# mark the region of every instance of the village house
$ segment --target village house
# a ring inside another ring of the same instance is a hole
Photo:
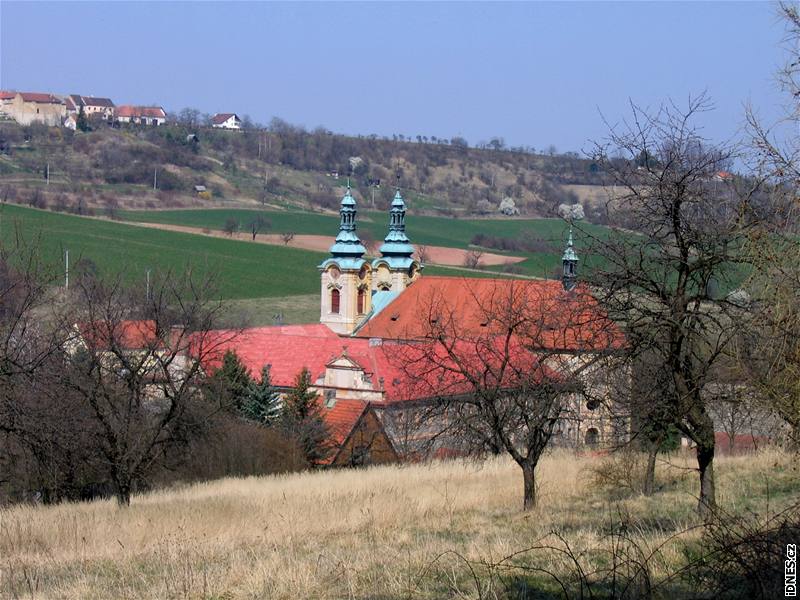
[[[67,114],[78,114],[82,107],[85,116],[88,118],[94,117],[109,121],[114,120],[115,104],[108,98],[104,98],[78,95],[72,94],[65,98]]]
[[[141,125],[146,125],[157,126],[166,124],[166,114],[162,107],[150,107],[126,105],[116,107],[114,114],[114,120],[118,123],[129,123]]]
[[[0,92],[0,101],[2,101],[2,112],[22,125],[29,125],[33,123],[40,123],[51,126],[61,126],[66,115],[66,105],[59,97],[46,93],[22,92]]]
[[[241,129],[241,119],[234,113],[217,113],[211,119],[212,128],[235,130]]]

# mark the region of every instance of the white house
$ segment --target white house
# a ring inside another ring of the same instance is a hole
[[[241,120],[235,113],[218,113],[213,116],[211,120],[212,126],[213,128],[228,129],[234,129],[236,130],[241,129]]]
[[[162,107],[147,107],[124,105],[116,108],[115,113],[115,120],[120,123],[134,123],[136,124],[157,126],[166,124],[166,114]]]

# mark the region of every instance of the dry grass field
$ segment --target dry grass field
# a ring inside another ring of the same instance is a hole
[[[592,484],[592,472],[600,460],[554,452],[540,466],[540,507],[527,514],[521,512],[521,479],[515,466],[503,458],[480,463],[456,461],[417,465],[307,473],[261,478],[225,479],[136,496],[126,510],[109,501],[51,506],[19,506],[0,510],[0,598],[431,598],[560,597],[552,581],[512,566],[546,568],[562,574],[569,570],[565,556],[548,549],[513,555],[542,541],[558,545],[554,531],[592,563],[594,551],[609,543],[605,532],[622,517],[631,520],[633,537],[647,550],[653,550],[674,533],[695,524],[693,491],[696,483],[690,458],[675,455],[659,466],[660,492],[650,499],[634,494],[613,494]],[[766,450],[758,455],[718,459],[718,496],[725,509],[733,512],[779,510],[797,495],[797,473],[788,455]],[[682,548],[700,534],[695,530],[668,542],[656,555],[652,565],[654,581],[682,562]],[[535,595],[509,595],[508,590],[528,584],[545,589]]]

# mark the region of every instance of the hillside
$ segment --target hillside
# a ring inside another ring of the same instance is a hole
[[[469,148],[464,141],[422,137],[417,141],[339,135],[320,129],[309,132],[278,121],[265,130],[221,131],[181,121],[159,128],[124,127],[118,130],[98,123],[93,131],[84,132],[33,125],[24,128],[13,123],[0,123],[0,195],[3,199],[82,212],[89,209],[142,208],[154,209],[188,206],[258,205],[322,210],[334,209],[348,173],[361,207],[385,208],[393,193],[397,174],[411,208],[419,214],[482,215],[499,217],[500,202],[511,197],[523,216],[554,216],[558,204],[583,201],[590,221],[605,222],[601,212],[592,208],[605,198],[596,164],[573,155],[547,155],[501,147]],[[200,184],[208,191],[200,196],[195,189]],[[379,180],[380,187],[369,186]]]
[[[518,468],[502,458],[481,463],[458,461],[212,481],[134,496],[130,508],[119,508],[112,500],[50,506],[21,505],[0,510],[0,596],[42,598],[513,598],[612,597],[612,591],[632,584],[621,597],[681,598],[712,597],[704,587],[714,580],[698,578],[698,570],[677,571],[691,560],[698,561],[703,547],[694,508],[691,456],[674,454],[658,466],[658,493],[649,499],[620,487],[613,491],[593,483],[606,460],[556,452],[543,458],[540,473],[541,506],[533,513],[520,513],[520,478]],[[773,450],[755,455],[717,459],[718,489],[726,514],[744,516],[753,511],[765,519],[793,504],[794,474],[790,456]],[[583,570],[584,584],[575,576],[576,563]],[[619,560],[615,580],[609,565]],[[772,570],[783,563],[775,557]]]

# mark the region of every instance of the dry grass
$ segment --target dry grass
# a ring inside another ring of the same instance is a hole
[[[477,597],[476,586],[464,561],[450,551],[472,560],[494,563],[530,545],[555,529],[576,548],[587,550],[605,543],[604,531],[619,514],[630,514],[644,547],[654,547],[676,531],[694,523],[694,478],[688,458],[672,458],[673,466],[661,465],[659,477],[664,489],[652,499],[634,495],[612,501],[605,491],[591,487],[589,469],[598,460],[558,452],[546,458],[540,470],[541,492],[539,509],[527,514],[520,513],[521,478],[516,467],[504,459],[479,464],[459,461],[420,465],[323,472],[261,478],[228,479],[136,496],[129,509],[120,509],[111,501],[43,507],[23,506],[0,510],[0,598],[392,598]],[[797,491],[789,457],[774,451],[748,457],[718,460],[719,498],[728,510],[764,509],[768,500],[775,509]],[[681,562],[680,543],[675,542],[664,551],[655,573]],[[517,561],[536,560],[558,570],[560,562],[552,553],[522,555]],[[483,580],[485,597],[494,597],[490,584]]]

